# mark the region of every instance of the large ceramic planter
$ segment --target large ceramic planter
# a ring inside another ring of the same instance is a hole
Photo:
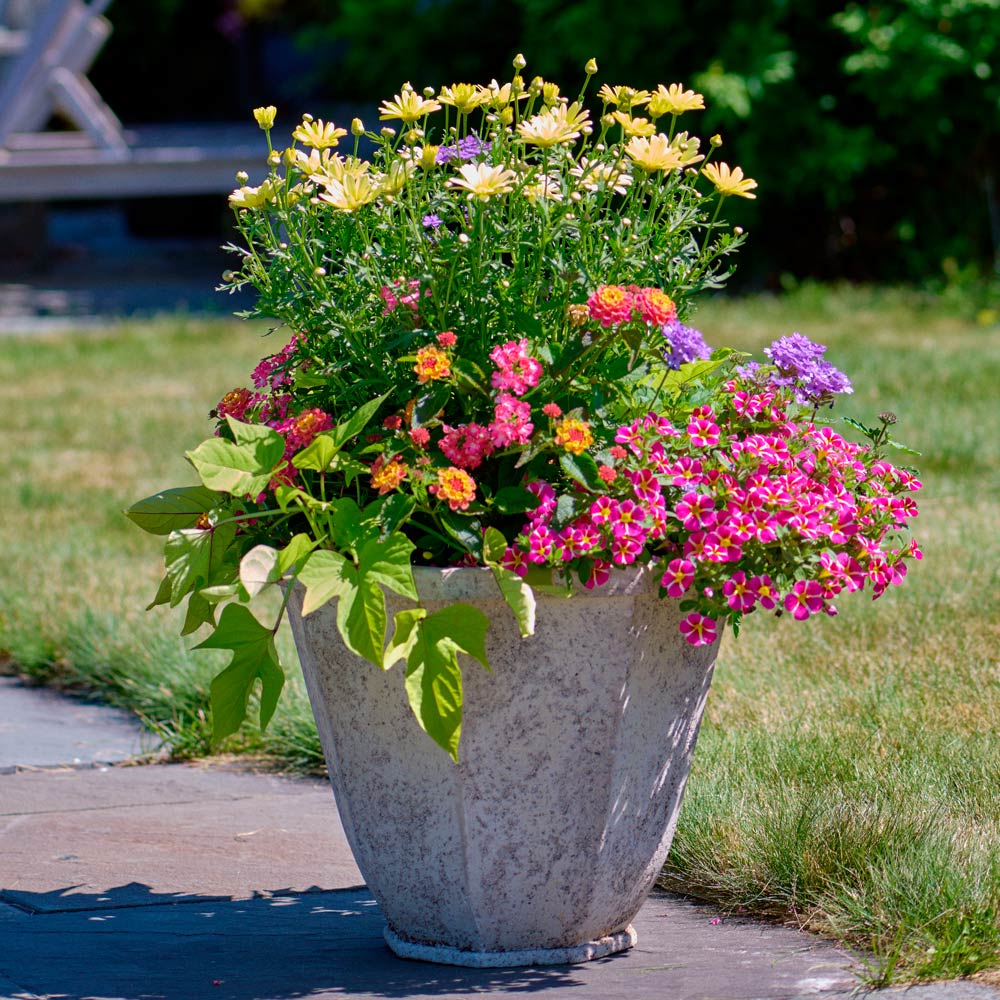
[[[403,956],[464,965],[493,966],[584,961],[630,947],[636,940],[630,924],[651,888],[669,850],[718,646],[693,648],[679,635],[677,601],[658,599],[655,580],[642,570],[616,573],[609,585],[567,599],[538,594],[536,634],[523,640],[487,569],[414,570],[421,601],[429,611],[460,600],[478,606],[492,621],[486,643],[492,674],[471,661],[464,665],[464,717],[458,766],[420,730],[407,705],[401,664],[384,673],[344,649],[336,629],[335,608],[329,604],[302,620],[300,594],[293,594],[291,621],[341,817],[360,870],[385,915],[389,946]]]

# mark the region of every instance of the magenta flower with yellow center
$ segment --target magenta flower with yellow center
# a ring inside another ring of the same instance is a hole
[[[700,171],[712,182],[719,194],[723,196],[735,195],[750,199],[755,199],[757,195],[749,193],[758,186],[757,182],[750,178],[744,178],[742,169],[738,166],[731,169],[726,162],[716,164],[708,164]]]

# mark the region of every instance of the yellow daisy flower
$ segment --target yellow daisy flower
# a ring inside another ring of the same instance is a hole
[[[587,157],[582,157],[577,165],[570,168],[571,175],[578,178],[583,189],[589,192],[595,192],[599,190],[602,184],[616,193],[624,195],[631,184],[633,179],[624,163],[610,164],[599,162],[590,162]]]
[[[493,196],[509,192],[517,182],[517,174],[501,165],[495,166],[485,163],[466,163],[459,169],[460,177],[448,179],[448,186],[463,188],[479,199],[485,201]]]
[[[417,167],[416,162],[400,159],[393,161],[387,173],[380,178],[379,195],[395,195],[401,192],[409,178]]]
[[[665,114],[679,115],[687,111],[704,109],[704,96],[691,90],[685,90],[682,84],[674,83],[668,88],[661,84],[650,98],[648,110],[652,118],[658,118]]]
[[[738,166],[731,169],[725,162],[717,164],[708,164],[700,171],[712,182],[719,194],[723,196],[735,195],[750,199],[755,199],[757,195],[749,193],[758,186],[756,181],[750,178],[744,178],[742,169]]]
[[[335,147],[339,144],[340,138],[347,135],[347,130],[335,126],[332,122],[326,123],[320,119],[308,121],[303,121],[292,133],[293,138],[312,148],[319,150]]]
[[[266,106],[257,108],[253,110],[253,115],[257,123],[261,129],[267,131],[273,127],[276,115],[276,106]]]
[[[527,99],[528,95],[522,88],[516,88],[509,82],[501,86],[494,78],[487,88],[489,95],[487,103],[492,108],[498,110],[508,107],[512,102]]]
[[[259,187],[242,186],[231,193],[228,200],[230,206],[234,209],[249,209],[260,208],[272,200],[275,194],[275,185],[269,177]]]
[[[533,202],[544,200],[559,202],[563,200],[563,195],[559,176],[539,175],[525,185],[522,189],[522,194]]]
[[[381,120],[400,119],[407,123],[412,123],[431,113],[440,110],[441,106],[438,101],[431,99],[426,99],[415,92],[408,83],[403,85],[400,93],[396,94],[392,100],[383,101],[379,109]]]
[[[441,103],[455,107],[459,113],[466,114],[490,100],[490,94],[487,89],[479,85],[459,83],[446,87],[442,87],[438,97]]]
[[[366,173],[356,174],[345,174],[342,180],[329,182],[326,187],[326,191],[319,195],[320,199],[345,212],[354,212],[375,199],[381,193],[378,179]]]
[[[649,172],[667,172],[671,170],[678,169],[682,166],[682,155],[672,146],[668,137],[661,133],[651,137],[633,137],[625,147],[625,152],[638,167]]]
[[[682,159],[682,166],[687,167],[704,159],[704,155],[699,155],[700,139],[695,136],[691,136],[685,131],[675,135],[671,143],[672,147],[677,149]]]
[[[573,141],[580,137],[582,130],[590,125],[589,113],[575,102],[569,105],[561,104],[548,109],[519,124],[517,128],[521,141],[543,147],[549,147]]]
[[[650,92],[643,90],[639,90],[626,86],[611,86],[605,83],[598,92],[597,96],[606,104],[611,104],[625,111],[645,105],[650,99]]]
[[[632,118],[628,112],[618,111],[612,112],[612,117],[622,128],[626,136],[650,136],[656,133],[656,126],[646,118]]]

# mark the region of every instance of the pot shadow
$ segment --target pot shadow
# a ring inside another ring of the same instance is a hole
[[[273,891],[246,898],[164,895],[136,882],[99,893],[78,893],[73,886],[47,893],[0,892],[0,989],[14,985],[25,994],[70,1000],[201,1000],[291,1000],[297,998],[342,996],[400,998],[529,993],[584,984],[572,966],[472,969],[401,960],[384,944],[382,916],[368,889]],[[589,966],[615,962],[610,957]]]

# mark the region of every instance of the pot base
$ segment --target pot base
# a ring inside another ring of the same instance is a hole
[[[576,964],[605,957],[628,949],[636,945],[637,935],[631,923],[624,930],[570,947],[556,948],[526,949],[514,951],[465,951],[450,946],[418,944],[403,939],[387,926],[383,936],[391,949],[398,957],[441,964],[477,968],[492,968],[543,965]]]

